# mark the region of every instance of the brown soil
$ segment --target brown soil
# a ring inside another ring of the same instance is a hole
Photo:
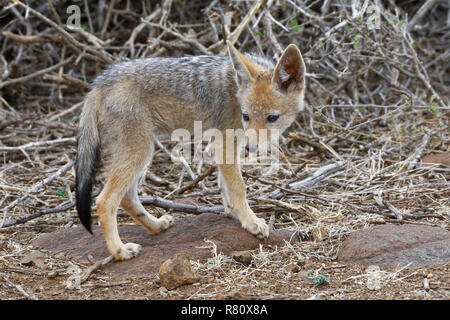
[[[323,299],[449,299],[450,264],[428,266],[415,269],[383,270],[380,290],[370,290],[367,285],[367,267],[359,265],[338,263],[329,259],[329,252],[334,252],[339,244],[331,241],[297,243],[293,245],[252,251],[254,258],[251,266],[245,266],[224,255],[212,256],[203,263],[192,261],[195,270],[200,277],[200,282],[175,289],[170,291],[160,290],[157,275],[153,274],[143,277],[129,277],[117,280],[109,272],[102,269],[97,270],[80,288],[71,290],[64,288],[74,265],[84,270],[90,263],[46,251],[44,270],[31,266],[20,265],[20,258],[32,249],[28,244],[41,233],[53,231],[58,227],[49,221],[48,225],[40,225],[35,227],[31,225],[15,227],[1,233],[0,252],[0,272],[8,277],[15,285],[20,285],[28,294],[33,294],[39,299],[203,299],[307,299],[313,297]],[[8,286],[6,282],[0,280],[0,299],[24,299],[23,295],[16,289]],[[329,276],[329,283],[313,284],[310,269]],[[430,289],[424,289],[424,278],[428,280]],[[9,243],[8,239],[16,239]]]

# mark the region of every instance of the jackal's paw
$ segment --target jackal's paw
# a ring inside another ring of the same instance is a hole
[[[171,226],[173,225],[174,221],[173,217],[169,215],[162,215],[158,220],[158,221],[160,224],[160,231],[166,230],[167,229]]]
[[[260,218],[256,218],[256,219],[251,221],[247,223],[242,223],[242,227],[251,233],[259,238],[267,238],[269,235],[269,228],[264,219]]]
[[[141,245],[133,243],[128,243],[123,245],[118,249],[116,251],[113,255],[116,260],[129,260],[137,256],[141,249]]]

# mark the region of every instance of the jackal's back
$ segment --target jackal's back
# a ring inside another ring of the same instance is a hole
[[[111,65],[93,81],[93,86],[109,86],[119,81],[127,79],[138,83],[149,94],[162,94],[178,98],[187,102],[196,102],[202,111],[213,106],[217,107],[234,100],[237,90],[234,70],[228,56],[195,56],[191,57],[142,58]],[[262,56],[248,55],[270,70],[274,67],[272,61]]]

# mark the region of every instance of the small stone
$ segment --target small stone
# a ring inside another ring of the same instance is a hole
[[[378,265],[371,265],[364,271],[367,275],[367,280],[366,284],[368,289],[373,290],[377,290],[381,289],[383,285],[382,280],[382,276],[380,268]]]
[[[307,279],[308,277],[308,271],[304,270],[300,271],[299,270],[298,274],[300,278],[302,278]]]
[[[300,270],[298,265],[293,263],[289,264],[286,268],[286,270],[292,273],[298,273],[299,271]]]
[[[429,286],[431,290],[432,289],[434,290],[438,289],[439,285],[439,283],[437,282],[429,282]]]
[[[179,253],[162,264],[159,270],[159,274],[160,282],[161,286],[166,287],[169,291],[179,287],[183,285],[195,283],[199,280],[198,275],[194,271],[192,267],[189,259],[189,255],[184,253]]]
[[[424,278],[424,280],[423,285],[425,290],[428,291],[430,290],[429,282],[427,278]]]
[[[163,286],[158,289],[158,293],[163,297],[165,297],[168,295],[168,291],[167,288],[166,288]]]
[[[246,297],[236,289],[233,289],[228,293],[224,295],[223,296],[223,300],[240,300],[249,299]]]
[[[41,269],[45,269],[45,265],[44,261],[45,255],[41,252],[37,250],[34,250],[24,256],[20,261],[21,264],[27,266],[35,266]]]
[[[232,258],[236,261],[248,266],[249,265],[250,265],[253,259],[253,258],[250,251],[246,250],[242,251],[234,251],[230,254]]]
[[[54,256],[55,259],[66,259],[66,257],[64,253],[62,252],[58,252],[60,253],[56,253]]]

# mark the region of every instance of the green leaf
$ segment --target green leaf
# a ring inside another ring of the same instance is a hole
[[[439,106],[436,104],[432,105],[430,105],[429,108],[436,116],[439,116],[440,114],[437,108]]]
[[[56,193],[57,196],[61,197],[66,198],[68,197],[67,193],[65,189],[58,189]]]
[[[265,37],[267,32],[266,31],[265,29],[263,32],[257,31],[254,32],[254,35],[257,35],[264,38]]]
[[[81,24],[80,23],[80,27],[86,31],[89,32],[89,27],[87,25]]]
[[[321,272],[318,276],[315,277],[311,280],[314,284],[319,285],[327,283],[331,282],[330,281],[330,276],[327,274]]]

